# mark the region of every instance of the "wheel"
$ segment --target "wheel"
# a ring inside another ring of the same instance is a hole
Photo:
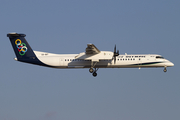
[[[91,73],[95,72],[94,71],[93,68],[90,68],[89,71]]]
[[[167,72],[167,69],[165,67],[163,71],[166,72]]]
[[[97,73],[95,72],[92,74],[95,78],[97,75]]]

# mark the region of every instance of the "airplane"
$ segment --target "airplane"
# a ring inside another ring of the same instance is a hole
[[[174,66],[174,64],[160,55],[156,54],[126,54],[126,53],[123,55],[119,54],[119,50],[116,51],[116,46],[115,44],[114,51],[115,52],[107,51],[101,51],[93,44],[87,44],[87,46],[84,52],[77,54],[57,54],[45,52],[35,51],[34,52],[28,43],[25,38],[26,34],[12,33],[8,33],[7,36],[9,38],[13,48],[16,56],[15,60],[18,61],[37,65],[55,68],[67,69],[80,68],[89,68],[89,72],[95,77],[97,76],[97,72],[99,68],[149,68],[164,67],[164,73],[168,70],[165,68],[169,67]]]

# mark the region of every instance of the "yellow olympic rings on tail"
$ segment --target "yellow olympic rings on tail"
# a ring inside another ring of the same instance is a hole
[[[17,44],[18,40],[20,45],[21,44],[21,40],[19,39],[18,38],[15,42],[16,46],[18,43]]]
[[[19,53],[21,56],[25,54],[27,51],[28,50],[25,43],[22,43],[20,39],[16,39],[15,43],[17,48],[18,48]]]

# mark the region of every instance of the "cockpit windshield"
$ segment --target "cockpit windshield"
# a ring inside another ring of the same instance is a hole
[[[160,56],[156,56],[156,59],[164,59],[164,57]]]

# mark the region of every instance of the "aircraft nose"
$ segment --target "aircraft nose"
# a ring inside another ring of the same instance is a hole
[[[168,66],[170,66],[170,67],[175,65],[171,62],[169,62]]]
[[[174,65],[171,61],[171,66],[175,66]]]

